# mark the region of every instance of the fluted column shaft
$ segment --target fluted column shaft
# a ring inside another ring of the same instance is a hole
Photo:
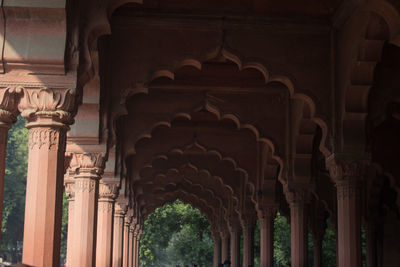
[[[231,258],[231,267],[239,267],[240,265],[240,226],[238,225],[236,226],[231,228],[230,231],[230,248],[231,254],[230,252]]]
[[[226,229],[220,233],[221,237],[221,261],[224,262],[224,261],[229,259],[229,231]]]
[[[307,215],[306,210],[305,203],[301,201],[290,202],[290,206],[291,238],[291,249],[292,267],[308,267],[308,246]]]
[[[126,213],[125,208],[126,210],[126,205],[123,204],[119,202],[116,202],[114,211],[113,242],[113,253],[112,266],[115,267],[122,267],[123,255],[124,223],[124,217]]]
[[[129,238],[130,220],[131,217],[128,213],[127,215],[125,215],[124,225],[124,229],[123,248],[123,255],[122,266],[124,267],[128,267],[129,253],[129,246],[130,248]]]
[[[54,118],[43,117],[39,116],[35,122],[29,122],[26,127],[29,129],[29,150],[28,167],[26,191],[26,201],[24,229],[23,254],[22,262],[27,265],[34,266],[58,266],[60,259],[60,247],[63,185],[64,159],[67,126],[59,122]]]
[[[67,196],[68,202],[68,218],[67,247],[66,264],[67,266],[71,266],[72,262],[72,255],[74,250],[73,243],[73,239],[74,233],[73,235],[74,226],[73,228],[74,218],[74,209],[75,199],[74,184],[74,180],[72,179],[65,179],[65,191]]]
[[[108,179],[104,178],[100,180],[99,188],[98,211],[97,233],[96,254],[96,267],[110,267],[112,260],[112,250],[113,246],[112,242],[113,222],[113,216],[114,204],[118,189],[118,179]]]
[[[255,220],[251,219],[242,222],[243,236],[243,266],[254,266],[254,236]]]
[[[274,219],[276,214],[277,208],[273,207],[266,207],[259,211],[258,215],[260,223],[260,267],[273,267],[273,257],[274,249],[273,245],[274,235]]]
[[[139,259],[140,261],[139,257],[140,243],[141,236],[142,234],[142,228],[140,225],[139,231],[136,237],[136,242],[135,257],[136,261],[135,262],[135,266],[138,267],[139,267]]]
[[[73,234],[74,250],[72,262],[72,266],[77,267],[83,267],[96,266],[96,238],[98,203],[97,195],[98,195],[100,175],[102,172],[104,165],[104,155],[101,153],[72,153],[71,167],[70,170],[69,175],[74,177],[75,181],[75,202],[74,221],[73,225],[74,229]]]
[[[338,200],[338,230],[339,252],[339,267],[362,267],[361,250],[361,218],[360,195],[360,189],[359,184],[347,181],[336,183]]]
[[[128,261],[128,267],[133,267],[134,261],[134,254],[136,243],[135,241],[134,243],[134,228],[131,224],[129,231],[129,238],[128,236],[129,244]]]
[[[220,236],[218,232],[214,232],[213,234],[212,232],[213,242],[213,249],[214,247],[213,254],[213,265],[214,267],[218,267],[221,262],[221,240]]]
[[[364,177],[366,169],[369,163],[369,158],[359,159],[360,155],[352,155],[356,158],[352,159],[349,155],[339,155],[331,155],[326,161],[326,165],[329,170],[331,178],[336,183],[337,193],[337,199],[338,255],[338,267],[362,267],[361,230],[361,203],[360,198],[362,181]],[[368,155],[362,155],[363,157]]]

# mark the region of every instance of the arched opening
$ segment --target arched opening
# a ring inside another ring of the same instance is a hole
[[[194,265],[207,267],[212,266],[213,256],[213,243],[207,219],[199,210],[179,200],[168,203],[156,209],[152,213],[148,215],[144,223],[144,229],[140,243],[139,256],[140,266],[194,266]]]

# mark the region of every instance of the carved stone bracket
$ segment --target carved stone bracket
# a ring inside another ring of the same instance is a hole
[[[127,211],[127,203],[125,203],[117,199],[116,203],[115,201],[114,216],[119,217],[124,217]]]

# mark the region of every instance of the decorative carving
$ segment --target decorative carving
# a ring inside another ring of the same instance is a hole
[[[124,217],[126,213],[127,205],[123,203],[117,201],[115,202],[114,215],[116,217],[122,217],[122,218]]]
[[[34,149],[40,149],[44,146],[49,150],[53,148],[53,147],[57,148],[59,146],[60,142],[60,134],[64,134],[59,131],[59,130],[51,128],[41,128],[37,127],[39,128],[31,128],[29,131],[29,147],[31,150]]]
[[[17,106],[20,98],[22,94],[22,87],[16,86],[14,87],[8,87],[4,89],[0,90],[0,123],[11,124],[17,121],[17,117],[18,110]]]
[[[101,212],[105,212],[109,213],[112,212],[113,208],[113,204],[112,202],[104,201],[99,201],[98,204],[98,211]]]
[[[75,179],[75,184],[74,186],[75,192],[86,192],[84,191],[92,192],[96,187],[96,180],[84,178],[85,179],[79,178],[77,179]]]
[[[70,201],[74,200],[75,195],[74,180],[72,179],[65,179],[65,193],[68,199],[68,201]]]
[[[73,122],[72,115],[75,107],[76,99],[76,94],[75,89],[50,89],[45,87],[40,89],[29,89],[23,88],[23,96],[19,105],[18,108],[21,112],[21,114],[28,122],[28,126],[29,128],[29,123],[34,122],[39,118],[51,118],[63,124],[70,124]]]
[[[295,188],[292,186],[285,185],[284,188],[284,193],[287,201],[291,206],[293,205],[306,204],[309,200],[310,196],[309,191],[303,188]]]
[[[326,161],[326,166],[329,171],[331,179],[336,183],[343,181],[349,180],[360,181],[365,176],[366,172],[366,168],[368,164],[369,160],[344,160],[335,158],[335,155],[331,155]]]
[[[119,189],[117,181],[104,181],[104,179],[103,178],[100,182],[99,187],[99,201],[114,201],[118,194],[118,189]]]
[[[69,153],[67,154],[71,156],[70,167],[70,172],[72,172],[72,175],[77,175],[81,173],[90,173],[98,176],[99,175],[103,172],[105,163],[105,157],[104,153]]]
[[[276,205],[271,205],[267,206],[266,205],[262,206],[258,206],[257,210],[258,218],[261,220],[267,219],[268,220],[275,218],[276,214],[278,210],[278,206]]]

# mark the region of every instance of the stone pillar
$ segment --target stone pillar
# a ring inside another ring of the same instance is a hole
[[[64,183],[65,185],[65,192],[67,197],[68,203],[68,218],[67,247],[66,264],[67,266],[71,266],[72,262],[72,255],[74,250],[73,243],[73,236],[74,236],[73,232],[74,226],[73,228],[74,218],[74,208],[75,200],[74,183],[74,179],[65,179]]]
[[[294,191],[285,189],[285,194],[290,207],[290,217],[291,239],[291,261],[293,267],[308,267],[308,227],[306,201],[306,192],[302,190]]]
[[[140,241],[142,233],[142,226],[139,225],[139,229],[136,235],[136,242],[135,257],[136,261],[135,262],[135,266],[138,267],[139,265],[139,257]]]
[[[216,227],[211,227],[211,232],[214,244],[213,261],[213,265],[214,267],[218,267],[221,262],[221,240],[220,235],[218,231],[214,229],[212,229]]]
[[[11,125],[17,121],[17,103],[22,93],[22,89],[17,87],[15,88],[8,88],[4,90],[0,90],[0,230],[2,226],[3,201],[4,199],[4,182],[5,170],[6,156],[6,152],[8,137],[8,131],[11,127]],[[1,230],[0,232],[0,242],[1,240]]]
[[[131,209],[125,216],[124,225],[124,229],[123,248],[123,255],[122,266],[124,267],[128,267],[129,253],[129,249],[130,245],[129,240],[129,233],[131,217]]]
[[[229,233],[228,229],[224,228],[226,229],[221,229],[220,233],[221,239],[221,261],[222,263],[226,261],[224,260],[229,260]],[[222,227],[226,227],[225,225]]]
[[[311,210],[310,227],[313,241],[314,249],[314,267],[322,267],[322,243],[326,227],[326,220],[323,207],[319,206],[319,205],[316,200],[315,202],[314,200],[313,210]]]
[[[274,219],[277,211],[277,207],[273,206],[268,206],[262,207],[258,210],[258,216],[260,224],[260,267],[273,267],[273,257],[274,249],[273,245],[274,237]]]
[[[135,240],[134,239],[135,225],[131,224],[129,228],[129,234],[128,239],[129,244],[128,261],[128,267],[133,267],[134,261],[135,261],[134,256],[136,255],[134,255],[136,244]]]
[[[110,267],[112,262],[113,234],[113,214],[115,198],[117,196],[119,180],[115,179],[104,178],[100,180],[99,188],[98,203],[98,214],[97,231],[96,254],[96,267]]]
[[[74,245],[74,250],[72,262],[72,266],[77,267],[81,267],[96,266],[96,236],[98,199],[97,199],[100,176],[104,167],[104,153],[72,153],[69,175],[75,179],[75,206],[73,228],[74,226],[74,235],[73,239]]]
[[[230,252],[231,258],[231,267],[240,267],[240,246],[241,230],[240,225],[237,221],[236,223],[230,223],[230,248],[231,254]]]
[[[361,181],[364,175],[365,167],[367,163],[366,161],[360,161],[340,160],[334,159],[332,155],[327,161],[327,166],[329,169],[331,177],[335,183],[337,188],[338,230],[338,267],[362,267],[361,233],[361,212],[360,191]]]
[[[369,267],[377,267],[378,265],[377,252],[377,231],[376,222],[372,221],[370,221],[365,224],[366,238],[366,266]]]
[[[75,97],[73,90],[38,88],[20,89],[24,93],[18,108],[27,122],[26,126],[29,130],[29,151],[26,196],[25,218],[22,263],[31,266],[60,266],[60,246],[63,188],[64,163],[66,139],[66,133],[73,120],[70,112],[74,109]]]
[[[122,201],[117,201],[115,204],[114,213],[113,246],[113,253],[112,266],[115,267],[122,267],[123,255],[123,250],[124,228],[124,219],[126,212],[126,204],[120,202]]]
[[[254,266],[254,238],[255,218],[252,217],[254,216],[247,216],[241,220],[242,227],[243,233],[243,266]]]

